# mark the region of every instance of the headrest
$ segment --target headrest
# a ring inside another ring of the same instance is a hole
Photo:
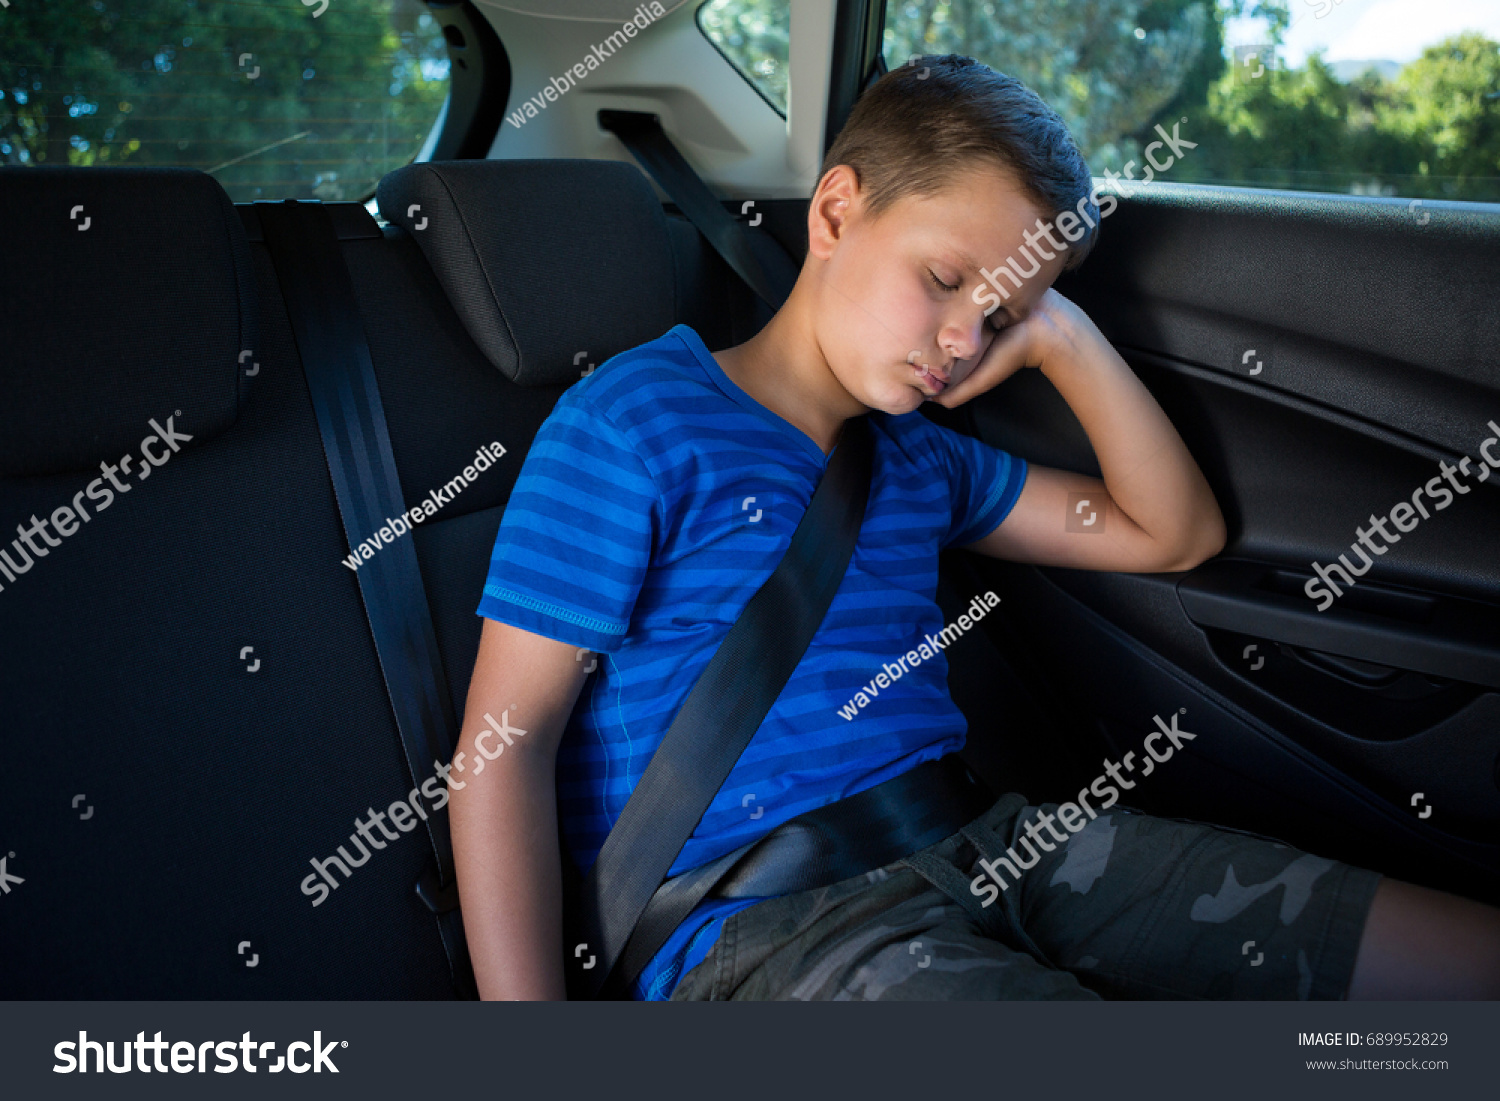
[[[478,348],[508,377],[523,386],[575,383],[590,365],[660,336],[676,321],[674,270],[665,217],[660,203],[638,168],[622,162],[575,159],[434,161],[408,166],[386,175],[377,186],[377,202],[386,221],[410,231]]]
[[[136,450],[155,431],[148,422],[175,416],[174,433],[192,435],[195,445],[232,426],[247,395],[256,349],[257,319],[249,250],[242,225],[221,185],[203,173],[187,169],[12,167],[0,169],[0,238],[5,242],[0,284],[0,477],[32,476],[92,468]]]

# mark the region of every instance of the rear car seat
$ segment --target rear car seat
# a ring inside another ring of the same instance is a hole
[[[187,169],[32,169],[0,171],[4,253],[0,287],[0,531],[55,517],[66,534],[21,572],[0,578],[0,856],[8,860],[0,906],[0,998],[446,998],[455,993],[434,921],[412,888],[432,857],[420,830],[388,843],[317,907],[298,889],[310,866],[348,844],[354,821],[405,796],[411,785],[348,554],[301,365],[253,204],[234,207],[213,179]],[[381,182],[382,229],[359,204],[333,204],[382,395],[407,503],[452,480],[484,443],[502,442],[506,457],[413,533],[448,681],[459,715],[479,639],[477,604],[499,518],[533,436],[563,390],[593,365],[684,320],[716,348],[733,342],[749,298],[687,223],[665,215],[643,177],[629,164],[554,162],[455,162],[406,168]],[[134,458],[106,509],[102,466],[129,454]],[[142,478],[142,443],[159,425],[181,450],[150,441],[151,471]],[[26,562],[8,537],[1,543],[19,568]]]

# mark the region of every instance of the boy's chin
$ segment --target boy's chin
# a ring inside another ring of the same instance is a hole
[[[895,382],[888,375],[875,380],[869,380],[857,390],[852,386],[845,387],[869,411],[878,410],[892,416],[904,415],[920,408],[929,398],[919,387]]]
[[[905,386],[875,394],[879,400],[867,403],[872,407],[888,414],[898,416],[917,410],[930,398],[916,387]]]

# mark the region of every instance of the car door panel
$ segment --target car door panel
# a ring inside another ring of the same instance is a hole
[[[1092,316],[1172,418],[1214,489],[1231,531],[1224,553],[1185,575],[1132,575],[1035,568],[969,556],[963,587],[995,588],[1014,629],[1059,694],[1093,715],[1100,736],[1119,760],[1176,707],[1197,737],[1123,801],[1149,809],[1265,832],[1319,853],[1478,897],[1500,897],[1500,484],[1500,477],[1480,477],[1479,447],[1500,420],[1500,209],[1482,204],[1430,204],[1425,223],[1390,201],[1170,186],[1119,203],[1089,261],[1058,286]],[[1024,371],[964,407],[934,417],[1043,464],[1096,474],[1098,465],[1079,423],[1039,371]],[[1449,505],[1431,509],[1325,610],[1303,590],[1314,566],[1350,557],[1356,534],[1467,455],[1471,460]]]

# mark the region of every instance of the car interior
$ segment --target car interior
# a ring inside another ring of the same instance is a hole
[[[6,164],[0,178],[0,519],[19,534],[0,567],[0,846],[11,878],[0,900],[0,996],[24,999],[442,999],[473,996],[424,834],[395,842],[315,907],[299,884],[349,833],[350,818],[389,804],[432,773],[405,741],[359,573],[343,561],[360,539],[341,508],[312,379],[307,327],[356,311],[348,354],[368,355],[403,502],[421,502],[496,442],[504,455],[409,534],[442,674],[443,706],[460,717],[483,622],[475,613],[500,519],[533,437],[563,392],[606,360],[685,322],[715,351],[747,340],[771,312],[600,115],[652,116],[767,269],[801,265],[807,207],[824,153],[863,88],[887,70],[882,1],[796,0],[790,8],[785,115],[702,31],[699,4],[627,0],[428,0],[452,64],[448,100],[418,156],[381,176],[372,194],[325,200],[290,191],[242,201],[195,167]],[[1056,285],[1091,316],[1167,412],[1209,480],[1230,528],[1224,552],[1185,574],[1104,573],[1037,567],[945,550],[938,593],[946,623],[989,590],[1001,604],[947,653],[950,689],[970,723],[965,758],[992,789],[1061,802],[1172,714],[1194,740],[1123,802],[1155,815],[1211,822],[1493,904],[1500,896],[1500,478],[1475,480],[1324,611],[1303,594],[1315,567],[1348,555],[1357,530],[1468,457],[1500,427],[1500,203],[1429,199],[1419,221],[1405,198],[1159,180],[1120,196],[1092,255]],[[927,402],[921,415],[1038,463],[1098,474],[1079,423],[1040,372],[1023,372],[954,411]],[[539,92],[632,17],[648,25],[567,92]],[[318,204],[329,242],[287,231],[281,207]]]

